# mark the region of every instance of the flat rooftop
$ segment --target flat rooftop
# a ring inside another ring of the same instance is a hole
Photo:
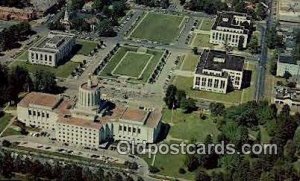
[[[40,51],[52,53],[55,53],[60,50],[61,47],[65,46],[75,35],[71,34],[67,34],[62,32],[61,34],[58,32],[50,32],[47,37],[46,37],[41,40],[36,44],[32,47],[31,46],[30,50],[35,51]]]
[[[243,71],[244,65],[244,57],[242,57],[234,55],[229,54],[223,51],[205,49],[201,55],[200,58],[199,62],[196,69],[196,74],[202,74],[203,69],[213,70],[217,71],[221,71],[224,69],[238,71]]]
[[[300,1],[298,0],[279,0],[278,7],[279,7],[278,10],[279,20],[284,21],[300,23]]]
[[[32,92],[28,94],[18,103],[18,106],[27,107],[28,107],[31,105],[35,105],[47,107],[52,109],[61,101],[61,97],[57,95],[48,94],[44,93],[36,92]]]
[[[240,13],[229,11],[230,12],[225,11],[223,12],[219,12],[217,16],[216,20],[212,27],[213,30],[215,30],[218,26],[223,27],[238,29],[243,29],[241,30],[249,31],[243,26],[238,24],[235,20],[235,16],[242,16],[246,18],[246,20],[250,20],[251,19],[248,15],[244,13]]]
[[[279,86],[275,88],[275,90],[276,96],[275,94],[276,99],[280,99],[284,100],[285,99],[289,99],[295,101],[300,102],[300,90],[298,89],[286,87],[284,87]]]

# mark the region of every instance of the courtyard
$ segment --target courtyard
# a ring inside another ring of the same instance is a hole
[[[130,37],[133,38],[138,39],[149,40],[154,42],[158,42],[166,44],[173,43],[179,35],[181,30],[184,26],[185,18],[184,16],[172,15],[161,14],[155,13],[147,13],[141,20],[137,25],[137,26],[133,31]]]
[[[147,49],[131,46],[121,46],[117,51],[110,59],[108,63],[100,73],[100,76],[109,77],[114,77],[116,78],[120,76],[138,81],[147,82],[150,77],[161,59],[163,54],[163,50]]]

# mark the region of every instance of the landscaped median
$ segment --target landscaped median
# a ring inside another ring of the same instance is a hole
[[[98,74],[103,77],[108,77],[115,78],[122,77],[138,82],[143,83],[147,83],[152,76],[154,72],[158,67],[161,63],[164,58],[165,50],[154,49],[125,45],[119,47],[106,58],[103,62],[107,62],[106,63],[101,71]]]
[[[4,114],[2,115],[0,115],[0,133],[2,132],[9,123],[10,121],[13,117],[12,115],[6,113],[0,112],[0,114]]]

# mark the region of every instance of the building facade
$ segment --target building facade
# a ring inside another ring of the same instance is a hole
[[[204,50],[200,57],[200,59],[195,71],[193,84],[193,88],[199,90],[209,91],[219,93],[227,93],[228,90],[233,89],[241,89],[242,87],[243,74],[244,64],[244,58],[242,57],[226,54],[226,52],[213,50]]]
[[[250,31],[249,29],[252,23],[249,15],[243,13],[229,12],[219,12],[218,15],[210,33],[210,43],[214,44],[223,45],[227,44],[228,45],[234,47],[238,47],[241,40],[242,46],[244,49],[245,47],[246,49]]]
[[[36,14],[34,10],[28,8],[22,9],[20,9],[12,7],[1,7],[0,5],[0,20],[10,21],[11,20],[22,21],[26,21],[26,22],[30,21],[37,18]]]
[[[28,59],[30,63],[35,64],[39,64],[54,67],[58,65],[59,65],[60,61],[69,56],[72,52],[74,45],[75,47],[76,41],[75,36],[76,35],[67,33],[61,32],[51,31],[46,38],[42,39],[36,46],[31,47],[28,51]]]
[[[275,89],[275,95],[272,102],[279,106],[288,105],[291,109],[292,112],[299,112],[300,110],[300,89],[294,88],[285,87],[281,86],[277,86]]]
[[[28,94],[18,103],[17,110],[18,120],[22,122],[27,126],[38,127],[46,131],[50,130],[55,132],[55,136],[57,140],[68,144],[73,144],[86,147],[97,148],[99,147],[101,143],[113,140],[123,140],[139,142],[153,143],[157,141],[161,127],[161,121],[162,115],[160,110],[152,109],[137,109],[121,106],[117,106],[113,109],[110,108],[108,102],[100,99],[100,91],[98,84],[94,84],[90,79],[87,83],[82,84],[80,87],[79,95],[77,100],[70,100],[63,96],[39,93],[33,92]]]
[[[300,61],[295,61],[292,55],[284,55],[282,54],[278,56],[277,65],[276,76],[284,76],[285,72],[287,72],[291,74],[293,76],[298,76],[300,73]]]

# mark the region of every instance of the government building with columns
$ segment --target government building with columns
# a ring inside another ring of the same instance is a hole
[[[242,87],[243,74],[244,64],[244,59],[245,58],[229,54],[223,51],[211,50],[205,49],[201,55],[197,66],[195,71],[193,85],[193,89],[199,90],[208,91],[219,93],[227,93],[231,89],[241,89]]]
[[[76,39],[74,34],[67,33],[63,32],[51,31],[47,36],[34,46],[29,49],[28,52],[28,61],[33,64],[39,64],[48,66],[55,67],[65,58],[69,56],[71,54],[76,42]]]
[[[100,89],[97,82],[93,82],[91,78],[86,82],[80,85],[77,99],[72,100],[64,96],[32,92],[27,94],[17,105],[17,118],[27,126],[40,128],[45,131],[54,132],[57,140],[64,143],[78,145],[85,147],[98,148],[101,143],[107,142],[112,140],[116,141],[121,140],[134,141],[138,143],[144,142],[149,143],[155,143],[158,139],[162,124],[161,121],[162,115],[160,109],[151,108],[143,109],[119,106],[105,100],[101,99]]]
[[[249,29],[251,25],[252,27],[251,17],[246,14],[242,13],[232,12],[219,12],[215,22],[212,27],[212,29],[210,33],[210,43],[214,44],[223,45],[227,44],[228,45],[234,47],[238,47],[241,40],[242,47],[246,49],[250,31]]]

